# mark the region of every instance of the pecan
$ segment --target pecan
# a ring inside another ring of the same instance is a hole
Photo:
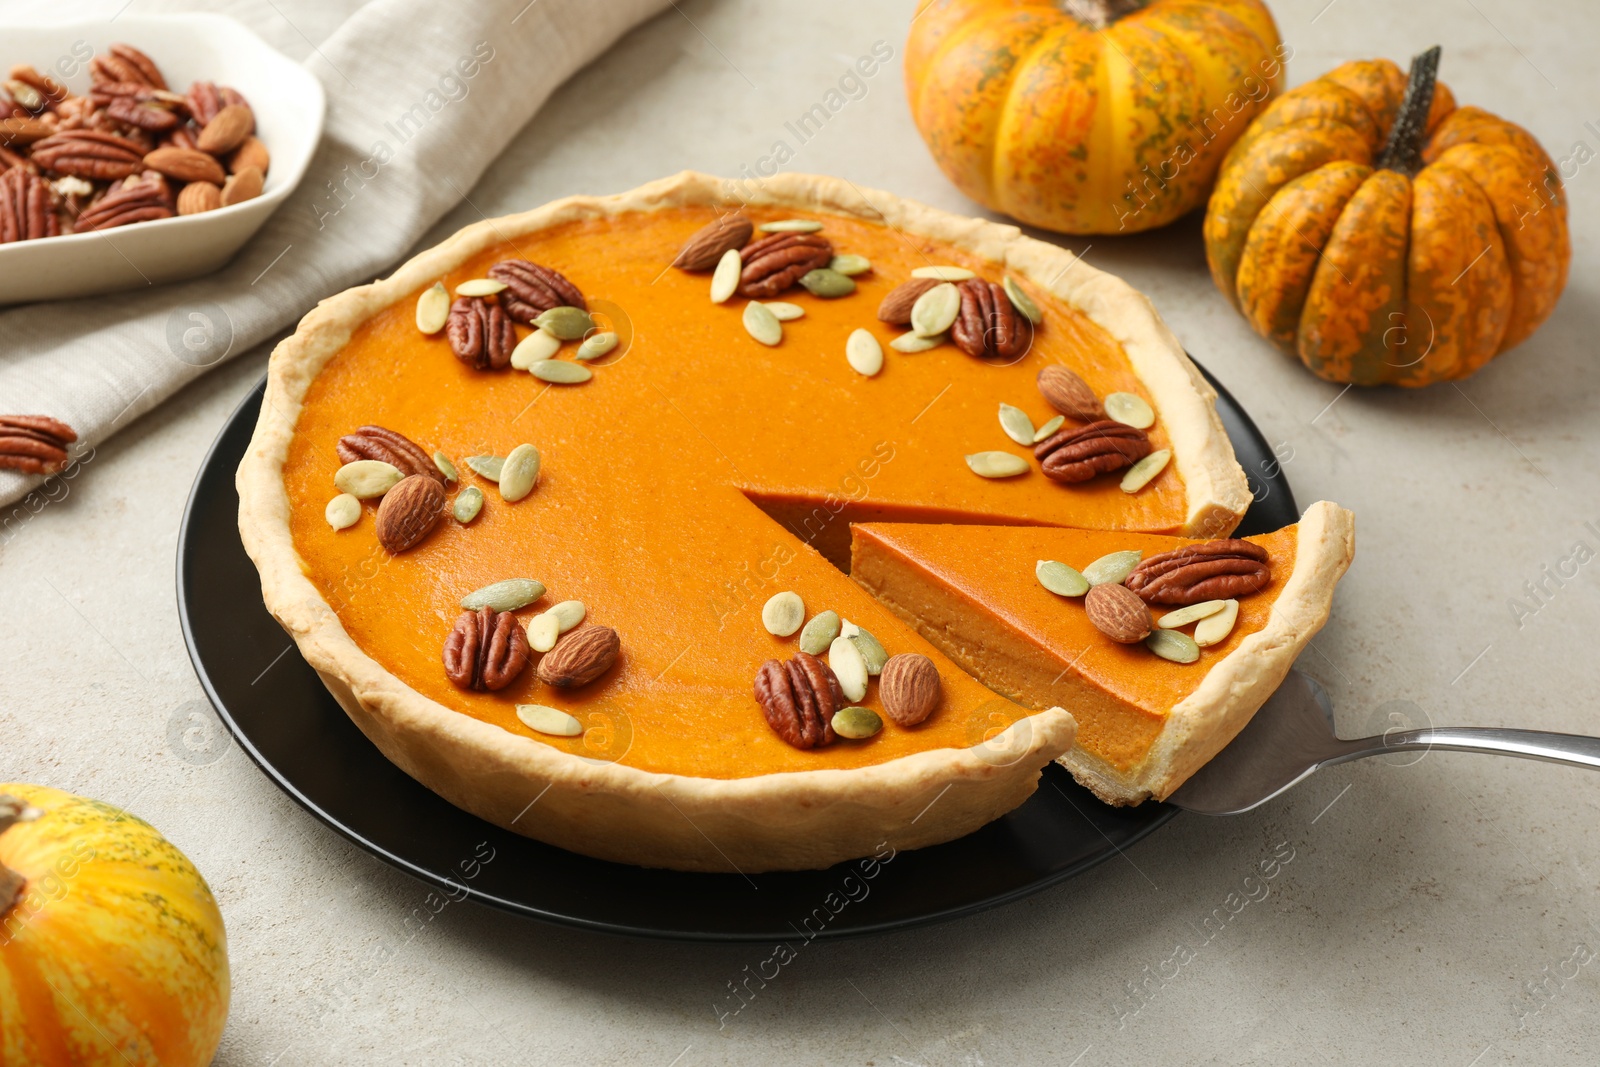
[[[175,215],[173,196],[164,178],[156,174],[151,177],[142,176],[125,181],[108,189],[107,193],[87,206],[79,215],[75,227],[75,232],[86,232],[109,229],[133,223],[169,218]]]
[[[196,149],[196,137],[193,127],[187,123],[176,127],[166,133],[156,147],[161,148],[173,148]]]
[[[0,174],[12,169],[22,169],[32,173],[37,173],[37,168],[29,159],[10,150],[4,144],[0,144]]]
[[[127,177],[142,168],[144,151],[138,143],[128,138],[97,130],[77,129],[59,133],[33,144],[31,158],[39,167],[49,171],[83,178],[109,181]]]
[[[511,684],[529,664],[532,654],[525,632],[515,616],[509,612],[496,613],[492,608],[485,607],[477,610],[462,612],[444,646],[443,662],[448,678],[459,687],[482,691],[497,691]]]
[[[45,96],[31,85],[17,80],[8,80],[4,84],[5,95],[9,98],[10,104],[9,110],[12,115],[19,111],[24,114],[37,114],[45,110],[49,103]]]
[[[39,177],[18,166],[0,174],[0,244],[59,235],[60,228],[54,200],[49,186]]]
[[[66,424],[48,416],[0,415],[0,469],[10,469],[33,474],[54,474],[65,468],[69,461],[66,446],[78,440],[76,432]]]
[[[398,554],[408,550],[424,540],[443,516],[446,503],[445,491],[440,481],[425,474],[415,474],[403,479],[384,494],[377,511],[375,530],[378,541],[390,554]]]
[[[517,342],[513,323],[503,307],[478,297],[458,297],[452,304],[446,327],[447,336],[453,352],[459,359],[478,370],[501,369],[509,363],[511,353]]]
[[[50,136],[57,132],[57,125],[53,122],[45,119],[29,117],[12,117],[0,120],[0,145],[11,146],[20,146],[34,143]]]
[[[743,249],[739,294],[748,298],[763,300],[775,297],[793,285],[810,270],[826,267],[832,259],[833,249],[830,241],[816,233],[804,234],[780,233],[767,236],[753,242]]]
[[[575,688],[592,682],[612,666],[620,650],[620,639],[616,630],[605,626],[591,625],[572,630],[560,639],[556,645],[541,658],[537,669],[538,677],[550,685],[560,688]]]
[[[107,115],[118,122],[150,132],[161,133],[175,129],[180,123],[180,116],[170,109],[158,103],[142,101],[126,95],[109,100],[104,106]]]
[[[48,106],[56,106],[69,97],[69,92],[62,84],[28,64],[19,64],[12,67],[9,73],[11,79],[30,86],[39,93]]]
[[[686,271],[700,271],[714,268],[727,251],[744,247],[753,233],[753,223],[742,212],[722,216],[703,227],[687,241],[671,265]]]
[[[1270,557],[1265,549],[1247,540],[1231,538],[1199,543],[1150,557],[1139,564],[1123,583],[1148,603],[1181,606],[1217,599],[1232,599],[1258,592],[1271,581]]]
[[[105,82],[137,82],[159,89],[168,89],[167,84],[158,67],[146,54],[124,43],[110,45],[109,54],[95,56],[90,63],[91,80],[97,84]]]
[[[1148,437],[1142,430],[1109,420],[1102,420],[1080,427],[1065,427],[1035,447],[1035,456],[1040,460],[1044,474],[1057,482],[1072,483],[1085,481],[1099,474],[1119,470],[1131,465],[1152,451]]]
[[[816,657],[798,650],[788,663],[770,659],[761,665],[755,679],[754,693],[770,726],[785,741],[796,748],[809,749],[832,743],[836,739],[831,723],[833,713],[847,704],[838,680],[831,668]]]
[[[1136,644],[1149,636],[1153,628],[1151,613],[1145,602],[1133,591],[1121,584],[1107,582],[1091,587],[1087,592],[1084,603],[1086,615],[1093,626],[1114,641],[1124,644]]]
[[[525,260],[515,259],[497,262],[488,271],[489,277],[507,285],[498,298],[510,319],[529,324],[543,312],[559,306],[570,306],[587,310],[586,300],[578,288],[557,271]]]
[[[191,215],[217,209],[222,206],[221,191],[217,186],[208,182],[194,182],[184,185],[177,198],[176,207],[179,215]]]
[[[961,297],[960,313],[951,328],[951,338],[960,349],[969,355],[980,358],[1014,358],[1026,353],[1032,341],[1032,324],[1018,313],[1000,285],[979,279],[968,279],[956,284]]]
[[[354,432],[340,438],[336,446],[337,455],[342,465],[359,460],[377,460],[391,464],[407,476],[424,475],[434,479],[443,485],[446,479],[424,449],[400,433],[377,425],[364,425]]]
[[[207,181],[220,186],[228,179],[219,161],[199,149],[188,149],[176,147],[162,147],[145,154],[143,161],[144,165],[180,182]]]
[[[1037,385],[1041,394],[1056,411],[1084,422],[1092,422],[1104,418],[1103,406],[1093,391],[1079,375],[1064,366],[1052,364],[1041,369],[1037,376]]]
[[[936,666],[928,657],[915,653],[902,653],[888,658],[880,673],[879,694],[885,713],[900,726],[914,726],[925,720],[938,706],[942,698],[942,682]]]
[[[233,105],[248,105],[243,96],[234,89],[207,81],[199,81],[192,83],[186,96],[190,113],[196,123],[203,127],[211,121],[223,108]]]
[[[927,291],[940,283],[939,279],[931,278],[913,278],[898,286],[885,296],[878,309],[877,316],[880,321],[893,325],[908,325],[911,320],[911,311],[917,299]]]
[[[236,103],[225,106],[203,125],[197,139],[198,150],[217,155],[228,153],[239,147],[255,128],[254,114],[248,105]]]

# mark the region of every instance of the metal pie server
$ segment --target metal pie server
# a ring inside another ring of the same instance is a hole
[[[1340,739],[1335,732],[1331,703],[1321,685],[1298,670],[1291,670],[1282,684],[1231,743],[1167,798],[1166,802],[1184,810],[1207,815],[1232,815],[1250,811],[1292,788],[1323,767],[1382,754],[1433,749],[1490,753],[1600,769],[1600,738],[1520,729],[1461,727],[1435,727],[1389,732],[1383,735],[1353,740]]]

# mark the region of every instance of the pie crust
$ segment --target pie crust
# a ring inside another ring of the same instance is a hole
[[[889,847],[914,848],[960,837],[1019,805],[1034,791],[1042,768],[1071,749],[1077,724],[1061,707],[1027,714],[986,742],[967,748],[937,748],[863,767],[771,773],[741,778],[692,777],[585,759],[446,707],[416,691],[359,648],[306,571],[293,539],[285,466],[304,401],[317,376],[363,324],[495,245],[571,221],[680,206],[775,206],[804,212],[856,216],[986,257],[1081,311],[1120,342],[1167,432],[1188,498],[1182,533],[1221,537],[1234,527],[1251,497],[1213,406],[1214,394],[1142,294],[1060,249],[1024,236],[1015,227],[955,216],[830,178],[784,174],[751,187],[688,172],[615,196],[567,198],[523,214],[475,224],[412,259],[386,278],[321,302],[273,352],[261,416],[238,476],[241,538],[261,573],[264,601],[359,728],[398,766],[450,802],[505,828],[584,854],[634,864],[711,872],[818,868]],[[1195,713],[1167,762],[1186,766],[1183,745],[1207,746],[1201,732],[1217,715]]]

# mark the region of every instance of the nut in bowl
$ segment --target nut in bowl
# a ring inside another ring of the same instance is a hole
[[[126,16],[116,21],[8,27],[0,63],[8,73],[0,92],[0,306],[113,292],[195,277],[219,269],[234,256],[300,182],[320,138],[325,99],[317,79],[232,19],[212,15]]]

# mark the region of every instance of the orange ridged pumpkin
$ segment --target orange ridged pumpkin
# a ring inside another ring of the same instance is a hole
[[[1230,150],[1208,207],[1204,236],[1213,280],[1255,328],[1325,379],[1343,383],[1418,386],[1469,376],[1498,354],[1526,340],[1552,312],[1565,285],[1570,256],[1566,202],[1557,170],[1531,133],[1476,107],[1457,107],[1449,88],[1436,80],[1437,47],[1414,60],[1409,78],[1388,60],[1350,62],[1279,97]]]
[[[1282,84],[1287,47],[1281,45],[1273,19],[1261,0],[924,0],[911,25],[903,63],[913,120],[945,174],[970,198],[1030,225],[1068,233],[1130,233],[1162,225],[1203,204],[1224,154]]]
[[[0,784],[0,1064],[36,1067],[203,1067],[214,1059],[229,1007],[230,980],[222,918],[207,885],[185,856],[150,825],[115,807],[46,787]]]

